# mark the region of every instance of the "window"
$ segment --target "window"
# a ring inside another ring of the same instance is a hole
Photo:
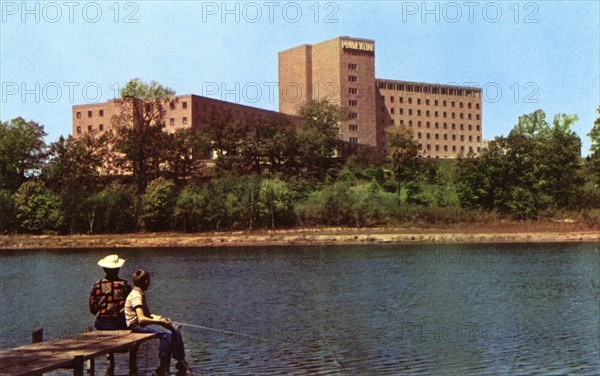
[[[99,110],[99,116],[102,117],[104,116],[104,110],[100,109],[102,110]]]
[[[402,116],[403,114],[404,113],[402,108],[401,109],[400,107],[399,112]]]
[[[358,102],[357,100],[349,100],[349,106],[354,107],[356,107]]]
[[[434,100],[434,106],[438,106],[439,105],[439,101],[438,100]]]
[[[479,131],[480,131],[480,125],[476,125],[476,130]]]
[[[358,93],[358,89],[356,88],[349,88],[349,94],[356,94]]]
[[[182,102],[182,109],[187,109],[187,105],[188,105],[187,101],[183,101],[185,102]]]
[[[464,135],[461,135],[460,138],[460,140],[464,142]]]
[[[435,150],[438,151],[439,151],[439,145],[435,145]]]
[[[448,145],[444,145],[444,151],[446,151],[447,153],[448,149]]]
[[[447,140],[448,139],[448,135],[446,134],[444,134],[443,137],[444,140]]]
[[[459,102],[459,107],[462,109],[464,107],[464,103],[462,102],[463,101]]]
[[[88,125],[88,130],[89,132],[93,131],[93,126],[92,125]]]
[[[77,126],[76,131],[79,135],[81,132],[81,126]]]
[[[77,112],[76,115],[76,117],[77,119],[81,119],[81,112]]]
[[[349,83],[350,82],[357,82],[357,76],[348,76]]]
[[[428,120],[426,123],[426,127],[429,128],[430,128],[430,123]]]
[[[172,126],[176,125],[175,124],[175,120],[174,118],[170,118],[169,124]]]
[[[472,104],[470,103],[467,104],[468,109],[471,109],[472,108]]]
[[[435,135],[435,139],[438,140],[439,140],[439,135],[437,132]]]
[[[409,111],[409,115],[412,115],[413,113],[412,109],[407,110]]]
[[[170,109],[173,110],[176,108],[175,102],[171,101],[173,102],[170,102]]]
[[[88,111],[88,118],[91,118],[92,116],[92,111]]]
[[[420,116],[421,116],[421,110],[417,110],[417,115]]]
[[[413,126],[413,121],[411,120],[409,120],[409,126],[413,127],[411,126]]]
[[[452,147],[452,151],[455,152],[456,152],[456,147],[454,144]]]
[[[443,102],[443,106],[446,107],[447,105],[447,103],[445,99]]]
[[[464,119],[464,114],[462,113],[459,114],[460,119]]]
[[[438,117],[439,113],[438,115],[438,111],[435,111],[434,114],[435,117]]]
[[[469,142],[472,142],[472,137],[470,134],[468,137]]]
[[[403,98],[404,97],[399,97],[399,103],[404,103]]]
[[[352,131],[358,131],[358,125],[356,124],[350,124],[349,126],[349,130]]]
[[[428,99],[426,99],[426,105],[430,105],[430,100]]]
[[[421,100],[419,97],[417,100],[417,104],[420,105],[421,104]]]
[[[426,136],[427,139],[430,139],[431,137],[430,133],[427,133]]]
[[[395,99],[394,96],[390,96],[390,102],[393,103],[394,103]]]
[[[358,113],[354,112],[352,112],[349,114],[349,118],[352,119],[358,119]]]
[[[460,130],[464,130],[464,124],[460,124]]]
[[[422,137],[422,133],[420,132],[418,132],[418,139],[421,139]]]
[[[480,120],[480,115],[478,114],[476,114],[476,120]]]
[[[471,120],[472,118],[472,114],[468,114],[468,119]]]
[[[349,63],[348,65],[348,69],[351,70],[356,70],[358,66],[357,64]]]
[[[447,126],[447,123],[443,123],[443,128],[445,129],[449,128]]]
[[[472,131],[472,126],[470,123],[468,126],[469,131]]]
[[[451,103],[451,107],[454,108],[455,107],[455,103],[453,100]]]
[[[390,113],[393,114],[395,113],[395,109],[393,108],[394,107],[390,108]]]
[[[188,119],[187,117],[183,117],[182,119],[182,123],[183,125],[187,125],[188,123]]]
[[[421,121],[418,121],[417,124],[419,128],[423,125],[422,124]]]
[[[350,137],[349,140],[349,142],[354,144],[358,144],[358,137]]]
[[[478,102],[476,105],[476,109],[480,109],[480,106]]]
[[[452,135],[452,140],[455,141],[456,139],[456,135]]]
[[[477,138],[477,142],[480,142],[481,141],[480,136],[477,136],[476,140]]]
[[[412,98],[409,97],[408,99],[408,103],[411,104],[412,104]]]
[[[451,116],[453,119],[456,118],[455,114],[456,113],[452,112]]]
[[[447,118],[447,112],[443,112],[443,117],[446,118]]]
[[[391,119],[391,125],[395,125],[395,119]]]
[[[456,124],[454,123],[452,123],[452,129],[455,130],[456,128]]]
[[[99,124],[99,130],[102,131],[104,130],[104,124]]]

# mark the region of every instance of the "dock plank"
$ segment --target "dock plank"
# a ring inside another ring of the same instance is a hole
[[[61,368],[73,368],[75,356],[83,356],[85,360],[94,358],[103,355],[124,350],[129,350],[135,344],[156,337],[153,333],[133,333],[129,331],[97,331],[82,334],[67,338],[51,341],[43,342],[2,351],[0,351],[0,375],[19,375],[24,376],[37,375]]]

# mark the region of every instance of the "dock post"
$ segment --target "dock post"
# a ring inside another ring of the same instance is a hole
[[[83,355],[79,355],[74,357],[74,376],[84,376],[84,357]]]
[[[129,352],[129,375],[132,376],[138,376],[137,359],[138,349],[139,349],[141,342],[140,343],[139,341],[134,343]]]
[[[43,333],[44,329],[42,328],[32,332],[32,339],[31,343],[33,344],[43,342]]]

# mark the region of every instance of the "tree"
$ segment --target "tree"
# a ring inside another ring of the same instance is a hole
[[[330,103],[325,100],[307,102],[299,109],[300,123],[300,127],[297,134],[298,146],[298,160],[307,177],[315,178],[319,181],[323,181],[326,176],[339,145],[339,131],[341,124],[345,117],[343,111],[339,106]]]
[[[186,128],[187,129],[178,129],[173,133],[167,133],[163,135],[164,145],[163,144],[164,154],[163,152],[164,168],[166,173],[166,177],[178,184],[182,184],[195,174],[199,167],[198,158],[207,156],[210,149],[210,144],[200,133],[195,130]]]
[[[388,158],[391,169],[397,184],[397,194],[399,198],[402,184],[411,181],[417,176],[419,164],[419,144],[414,138],[411,130],[407,128],[399,126],[394,126],[387,129],[389,142],[388,151]]]
[[[63,216],[61,210],[61,206],[60,197],[50,191],[41,180],[29,180],[20,187],[14,195],[17,212],[17,219],[23,231],[31,233],[41,233],[45,231],[59,231],[63,223]]]
[[[57,142],[51,144],[49,162],[44,166],[42,175],[48,187],[60,195],[66,222],[71,233],[85,230],[82,206],[88,197],[96,192],[100,178],[100,170],[103,165],[103,157],[108,154],[107,137],[103,136],[98,138],[87,135],[79,138],[70,136],[66,139],[61,136]]]
[[[13,231],[16,227],[16,220],[17,215],[16,208],[13,196],[10,191],[4,189],[0,189],[0,234],[7,233]]]
[[[22,117],[18,117],[7,122],[0,122],[0,188],[8,189],[12,192],[16,191],[27,178],[37,174],[45,161],[47,154],[46,144],[43,139],[47,134],[44,130],[43,126],[33,121],[26,122]]]
[[[286,183],[279,179],[265,179],[260,182],[259,199],[259,206],[262,216],[266,218],[271,228],[275,228],[277,222],[286,222],[289,224],[292,217],[293,210],[292,195]]]
[[[479,207],[509,213],[520,219],[536,217],[539,211],[550,207],[567,208],[578,195],[583,182],[580,172],[580,138],[569,128],[577,119],[576,115],[559,114],[554,117],[552,125],[548,124],[545,113],[540,110],[521,116],[518,123],[507,137],[495,137],[480,157],[471,156],[459,162],[458,193],[462,205],[468,207]]]
[[[164,141],[162,131],[165,121],[166,106],[175,101],[175,92],[171,89],[164,87],[156,82],[145,83],[136,78],[129,81],[120,91],[121,98],[117,102],[121,108],[120,114],[113,117],[112,122],[117,130],[116,150],[125,155],[125,165],[131,168],[136,184],[138,193],[142,193],[146,187],[148,181],[157,177],[160,171],[161,156],[163,152]]]
[[[209,112],[206,119],[206,123],[201,131],[204,138],[210,141],[212,151],[215,161],[216,173],[222,176],[233,173],[237,174],[241,172],[240,144],[244,140],[245,134],[244,125],[241,119],[235,119],[230,111],[219,109]]]
[[[136,200],[135,193],[133,189],[117,183],[112,183],[101,191],[89,197],[82,205],[82,212],[86,220],[88,227],[88,232],[93,233],[118,233],[136,230],[136,225],[135,208]]]
[[[590,149],[592,153],[590,159],[592,165],[592,169],[598,180],[600,183],[600,106],[596,109],[599,116],[594,123],[593,127],[588,135],[592,142],[591,148]]]
[[[159,231],[173,228],[173,220],[177,196],[175,190],[175,184],[167,179],[161,177],[151,181],[142,197],[142,221],[145,229],[152,231]]]

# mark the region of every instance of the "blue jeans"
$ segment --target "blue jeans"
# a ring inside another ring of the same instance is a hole
[[[183,360],[185,357],[184,345],[182,336],[180,330],[170,325],[166,327],[161,325],[147,325],[143,326],[137,323],[129,327],[133,332],[146,333],[159,333],[159,357],[172,357],[177,360]]]

